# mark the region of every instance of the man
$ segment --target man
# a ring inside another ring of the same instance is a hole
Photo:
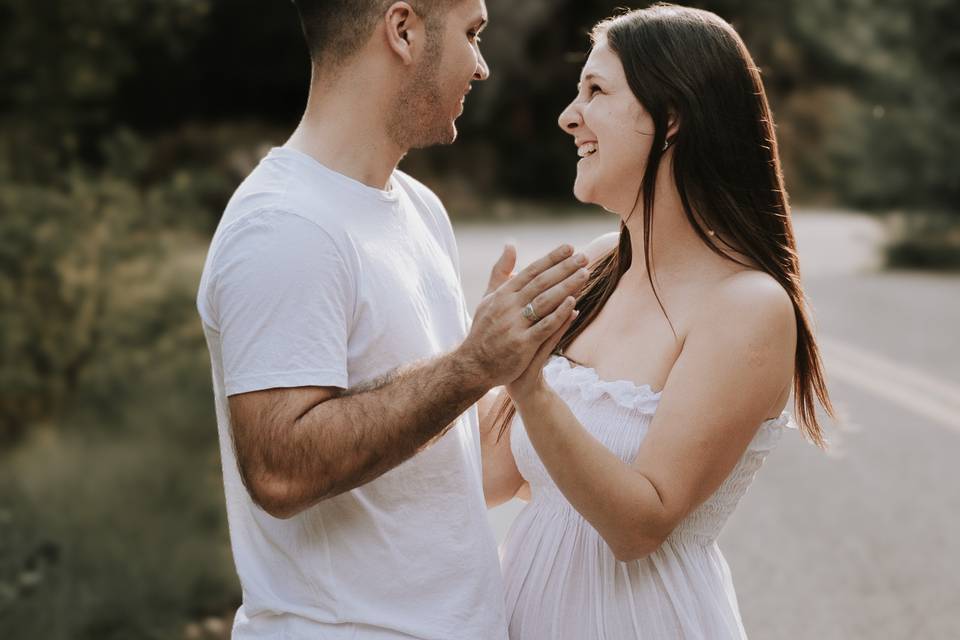
[[[211,355],[229,526],[244,599],[234,621],[233,638],[412,639],[505,639],[506,635],[496,548],[487,524],[482,491],[476,402],[491,388],[518,378],[538,349],[565,328],[573,317],[572,295],[585,282],[584,257],[563,246],[511,278],[516,253],[509,246],[494,268],[489,289],[470,328],[459,280],[457,251],[446,211],[427,188],[395,168],[408,149],[455,140],[455,121],[472,82],[489,76],[476,37],[487,22],[484,0],[297,0],[313,64],[311,90],[303,119],[286,145],[271,151],[232,196],[212,242],[199,289],[198,306]]]

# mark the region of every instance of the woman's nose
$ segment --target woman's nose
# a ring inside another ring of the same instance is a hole
[[[578,127],[582,120],[578,109],[575,108],[574,103],[570,103],[563,111],[558,118],[558,124],[561,129],[570,134],[574,134],[576,128]]]

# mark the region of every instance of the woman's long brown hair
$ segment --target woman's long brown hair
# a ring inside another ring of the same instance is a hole
[[[654,121],[655,133],[637,200],[642,200],[645,258],[648,277],[655,292],[650,261],[650,239],[656,179],[670,122],[675,118],[681,124],[672,139],[674,179],[686,217],[702,241],[719,255],[754,269],[730,255],[730,250],[746,256],[784,287],[792,300],[798,330],[793,385],[796,418],[804,435],[818,446],[825,447],[823,432],[816,415],[816,401],[832,416],[833,411],[801,281],[788,200],[785,190],[772,116],[758,69],[734,28],[711,12],[661,3],[605,20],[593,28],[592,39],[595,44],[602,37],[621,60],[630,89]],[[595,319],[631,263],[631,240],[626,226],[622,223],[618,246],[592,266],[590,277],[576,300],[579,313],[556,347],[559,354]],[[516,411],[512,401],[504,394],[493,423],[502,438]]]

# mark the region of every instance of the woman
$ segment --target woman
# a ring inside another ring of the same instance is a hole
[[[598,239],[585,252],[596,259],[577,303],[578,314],[549,342],[484,419],[484,484],[491,507],[516,495],[532,495],[501,549],[512,640],[745,638],[728,567],[716,545],[717,534],[790,420],[784,409],[793,390],[800,429],[816,444],[824,445],[814,403],[831,408],[800,282],[792,229],[771,117],[758,71],[735,30],[711,12],[659,4],[604,21],[592,31],[593,48],[583,70],[577,97],[560,115],[559,125],[574,138],[579,157],[574,193],[579,200],[597,204],[621,217],[620,237]],[[536,299],[525,315],[536,322]]]

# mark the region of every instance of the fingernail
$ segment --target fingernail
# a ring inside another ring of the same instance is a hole
[[[587,257],[583,254],[578,254],[575,258],[575,260],[576,264],[585,266],[588,262]]]

